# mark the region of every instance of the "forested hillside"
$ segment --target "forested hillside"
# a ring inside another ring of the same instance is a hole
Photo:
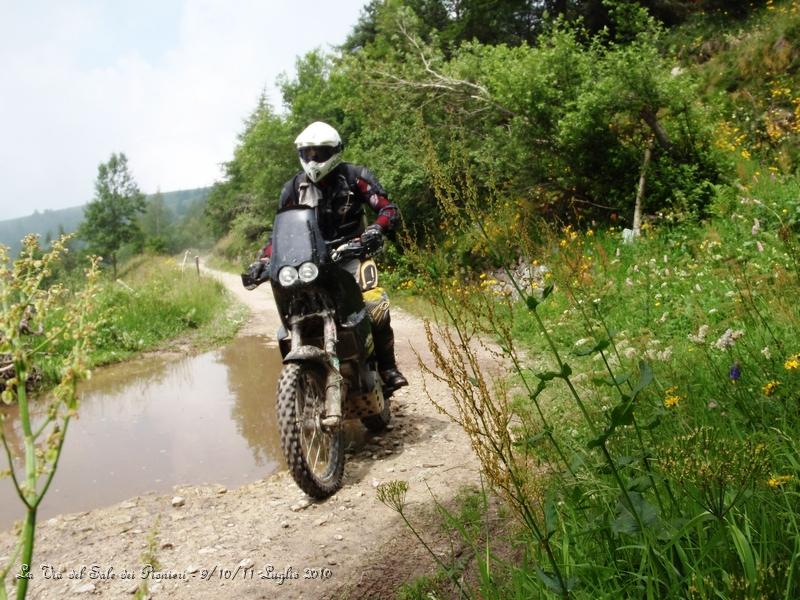
[[[16,254],[20,247],[20,241],[26,234],[33,233],[38,234],[44,241],[55,239],[60,233],[72,233],[76,231],[84,217],[84,206],[52,210],[36,211],[30,216],[4,220],[0,220],[0,243],[7,245],[12,255]],[[169,218],[174,221],[187,218],[194,214],[199,218],[204,208],[209,188],[196,188],[198,189],[180,190],[149,195],[146,201],[151,202],[156,196],[160,196],[165,208],[169,213]]]

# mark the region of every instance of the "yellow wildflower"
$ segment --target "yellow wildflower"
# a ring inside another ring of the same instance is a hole
[[[665,408],[672,408],[678,405],[683,399],[681,396],[677,395],[677,387],[674,386],[667,389],[665,393],[664,404]]]
[[[772,380],[767,383],[763,386],[762,391],[765,396],[772,396],[780,384],[780,382],[776,380]]]
[[[785,484],[794,479],[793,475],[772,475],[767,482],[768,486],[774,489],[781,487]]]
[[[795,370],[800,369],[800,353],[797,353],[786,360],[784,364],[784,368],[788,370]]]

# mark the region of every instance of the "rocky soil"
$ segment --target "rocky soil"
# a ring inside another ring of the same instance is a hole
[[[409,483],[409,512],[424,520],[432,507],[431,492],[445,504],[464,486],[478,485],[477,462],[462,431],[433,408],[426,394],[414,351],[426,362],[430,361],[421,320],[394,308],[392,314],[399,363],[411,385],[394,394],[392,429],[381,436],[356,435],[347,460],[343,490],[324,502],[316,502],[305,496],[285,472],[231,490],[218,486],[177,486],[172,495],[145,494],[118,504],[82,513],[63,515],[39,523],[28,598],[132,598],[138,592],[146,597],[187,599],[224,598],[392,598],[398,585],[426,571],[431,563],[396,514],[376,500],[375,490],[379,483],[401,478]],[[242,334],[273,334],[279,321],[267,285],[247,293],[235,275],[214,273],[253,313]],[[450,390],[434,381],[427,380],[427,391],[447,406],[451,402]],[[11,531],[0,533],[0,558],[10,555],[14,539]],[[155,569],[146,566],[155,559]]]

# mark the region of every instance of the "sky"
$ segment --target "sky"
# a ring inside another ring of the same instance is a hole
[[[255,109],[260,94],[265,91],[274,107],[280,108],[280,96],[274,81],[280,73],[293,74],[296,58],[317,47],[328,49],[343,42],[358,19],[366,0],[88,0],[0,0],[0,220],[28,215],[35,211],[81,205],[92,199],[98,163],[107,161],[112,152],[125,152],[134,178],[146,194],[207,186],[222,178],[221,163],[230,160],[245,118]]]

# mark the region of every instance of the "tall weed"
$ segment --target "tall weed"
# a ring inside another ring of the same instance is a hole
[[[438,320],[428,325],[428,341],[436,361],[422,368],[454,389],[457,409],[449,415],[466,430],[491,485],[511,506],[527,538],[525,564],[511,566],[507,579],[482,578],[480,594],[491,597],[795,598],[800,592],[798,569],[798,454],[800,379],[800,291],[796,247],[797,182],[753,174],[736,188],[718,188],[714,218],[703,224],[649,225],[635,244],[622,245],[620,233],[522,224],[498,246],[490,209],[508,202],[499,191],[479,192],[462,163],[430,165],[441,210],[452,234],[482,239],[482,252],[502,267],[490,277],[462,269],[438,248],[409,247],[406,259],[421,266],[416,284],[437,308]],[[487,351],[499,353],[514,377],[489,372]],[[540,232],[535,241],[525,232]]]

